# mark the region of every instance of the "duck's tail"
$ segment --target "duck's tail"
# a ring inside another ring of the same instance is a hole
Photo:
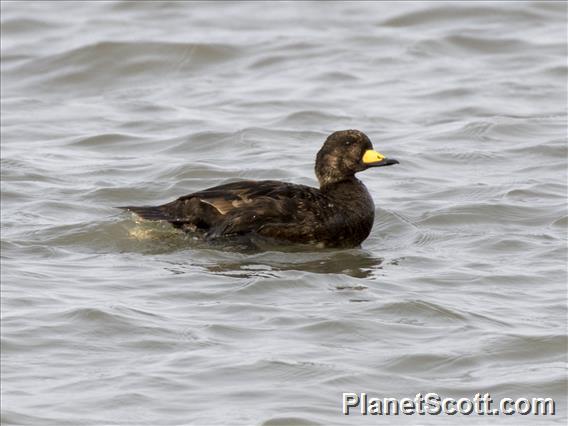
[[[143,219],[148,220],[155,220],[153,221],[162,220],[168,220],[170,216],[159,207],[161,206],[125,206],[123,207],[116,207],[120,209],[129,211],[134,213]]]

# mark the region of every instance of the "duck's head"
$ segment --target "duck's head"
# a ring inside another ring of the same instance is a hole
[[[394,159],[388,159],[378,152],[374,150],[371,142],[367,136],[362,132],[357,130],[343,130],[332,133],[326,140],[323,146],[318,153],[316,159],[315,172],[321,187],[353,177],[355,173],[374,167],[386,166],[400,163]]]

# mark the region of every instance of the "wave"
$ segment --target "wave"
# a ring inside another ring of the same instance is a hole
[[[502,22],[514,22],[516,26],[521,22],[532,24],[539,22],[547,22],[551,17],[560,20],[558,13],[566,12],[565,6],[557,5],[549,8],[534,4],[521,8],[501,3],[493,3],[489,5],[475,5],[477,6],[451,4],[442,6],[429,6],[417,11],[410,11],[388,18],[380,23],[381,26],[394,27],[432,27],[432,25],[442,25],[446,27],[451,25],[462,26],[467,23],[485,23],[489,17],[494,20],[498,19]]]
[[[128,82],[132,83],[140,79],[146,80],[149,73],[155,76],[155,85],[168,85],[168,79],[175,79],[181,75],[201,72],[208,67],[226,63],[239,57],[242,48],[235,45],[204,43],[183,43],[148,41],[125,42],[113,41],[102,41],[58,53],[30,59],[11,68],[5,75],[6,83],[10,85],[41,85],[43,91],[60,90],[66,87],[75,89],[84,88],[93,91],[105,88],[124,86]]]

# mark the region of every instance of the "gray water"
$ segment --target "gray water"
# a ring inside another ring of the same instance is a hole
[[[562,2],[362,3],[2,2],[1,126],[2,188],[2,424],[53,425],[202,425],[539,424],[565,424],[566,418],[567,39],[567,4]],[[381,153],[399,159],[399,166],[370,170],[360,175],[376,201],[376,217],[372,234],[359,249],[242,253],[203,246],[162,224],[141,223],[112,206],[162,203],[203,188],[244,178],[277,179],[315,186],[314,157],[329,132],[348,128],[364,130]],[[552,397],[558,402],[556,416],[378,416],[342,415],[342,392],[366,392],[373,397],[409,397],[430,392],[455,399],[488,392],[493,398]]]

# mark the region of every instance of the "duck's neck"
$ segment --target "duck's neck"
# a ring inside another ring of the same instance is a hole
[[[332,183],[321,185],[320,190],[326,195],[347,200],[351,203],[356,200],[359,200],[360,202],[367,203],[373,206],[372,198],[364,184],[354,176]]]
[[[361,181],[354,176],[345,177],[340,179],[334,180],[320,181],[320,191],[325,192],[331,191],[348,186],[356,186],[363,185]]]
[[[352,177],[347,179],[327,185],[323,185],[320,189],[326,200],[326,205],[331,213],[329,223],[336,227],[338,235],[344,236],[343,245],[352,247],[360,245],[363,240],[368,237],[373,226],[375,211],[373,200],[364,184],[355,177]]]

